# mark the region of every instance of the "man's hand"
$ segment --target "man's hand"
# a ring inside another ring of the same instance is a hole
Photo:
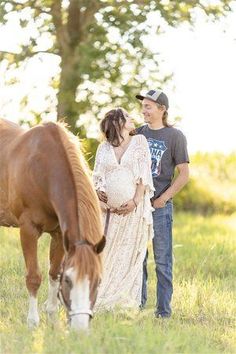
[[[165,207],[167,200],[162,196],[160,196],[160,197],[154,200],[152,204],[152,205],[155,209],[157,208],[161,208]]]
[[[137,205],[133,199],[130,200],[121,205],[121,207],[117,208],[116,212],[118,215],[122,215],[125,216],[131,212],[135,209],[136,209]]]
[[[102,191],[97,190],[96,192],[100,201],[104,203],[107,203],[108,198],[107,197],[106,193]]]

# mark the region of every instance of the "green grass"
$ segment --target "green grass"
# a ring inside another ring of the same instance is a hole
[[[154,266],[152,255],[149,260],[149,297],[147,309],[141,312],[130,311],[126,312],[118,312],[96,315],[92,323],[89,337],[81,334],[79,338],[75,333],[68,331],[64,310],[59,311],[60,322],[54,330],[50,327],[43,312],[43,304],[46,299],[47,289],[48,246],[49,238],[45,235],[40,242],[40,261],[44,277],[44,281],[39,292],[39,306],[41,314],[41,322],[39,328],[33,331],[29,331],[26,325],[26,318],[28,306],[28,297],[24,280],[24,264],[17,230],[2,228],[0,232],[0,255],[1,267],[0,310],[1,354],[20,353],[71,353],[126,354],[133,353],[189,353],[236,353],[235,319],[236,315],[236,269],[235,265],[236,253],[236,214],[229,216],[216,215],[206,217],[184,213],[180,213],[175,216],[174,239],[174,282],[173,317],[169,320],[154,319],[153,315],[155,300],[155,283]]]

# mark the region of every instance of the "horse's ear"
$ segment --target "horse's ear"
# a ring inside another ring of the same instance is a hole
[[[98,254],[102,252],[104,248],[106,243],[106,239],[104,235],[101,240],[95,245],[94,246],[94,251]]]

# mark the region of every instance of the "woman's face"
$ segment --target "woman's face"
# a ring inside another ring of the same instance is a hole
[[[135,127],[133,117],[132,119],[126,111],[123,111],[124,117],[126,121],[124,125],[123,129],[128,130],[126,131],[130,132],[135,129]]]

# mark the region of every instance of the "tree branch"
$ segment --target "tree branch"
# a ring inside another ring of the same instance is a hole
[[[51,6],[51,8],[50,12],[52,16],[54,27],[55,25],[56,32],[56,36],[60,52],[67,52],[69,45],[69,37],[66,26],[63,24],[62,17],[61,0],[54,0]]]
[[[76,42],[78,42],[81,37],[81,18],[80,5],[78,0],[71,0],[69,4],[68,11],[68,18],[67,25],[68,33],[70,38],[70,42],[73,46],[74,43],[76,46]]]
[[[96,12],[100,9],[106,6],[105,5],[105,4],[100,2],[96,0],[92,0],[90,6],[88,6],[83,15],[82,31],[83,30],[85,30],[87,26],[91,23]]]
[[[86,30],[87,26],[94,21],[94,16],[97,11],[105,5],[99,1],[95,0],[85,1],[71,0],[68,9],[68,21],[67,25],[68,29],[68,34],[69,32],[71,42],[78,44],[78,41],[81,41],[87,35]],[[81,11],[83,7],[86,10]]]
[[[0,54],[4,55],[5,54],[9,55],[13,55],[19,58],[22,57],[21,61],[22,60],[23,60],[27,58],[31,58],[36,55],[43,53],[44,54],[49,54],[58,56],[59,54],[56,53],[52,51],[44,51],[42,50],[34,52],[28,52],[23,55],[20,53],[12,52],[1,50],[0,49]]]
[[[46,51],[41,50],[40,51],[32,52],[29,54],[27,54],[28,57],[32,57],[38,54],[42,54],[40,53],[45,54],[49,54],[58,56],[59,54],[56,53],[52,51],[48,51],[44,50]]]
[[[29,7],[33,9],[39,11],[37,12],[44,13],[50,15],[50,10],[48,10],[48,11],[39,6],[38,7],[35,3],[35,1],[26,1],[25,3],[21,3],[14,0],[11,0],[10,2],[12,5],[20,7],[20,9],[24,9],[25,7]],[[6,0],[5,2],[7,2]]]

